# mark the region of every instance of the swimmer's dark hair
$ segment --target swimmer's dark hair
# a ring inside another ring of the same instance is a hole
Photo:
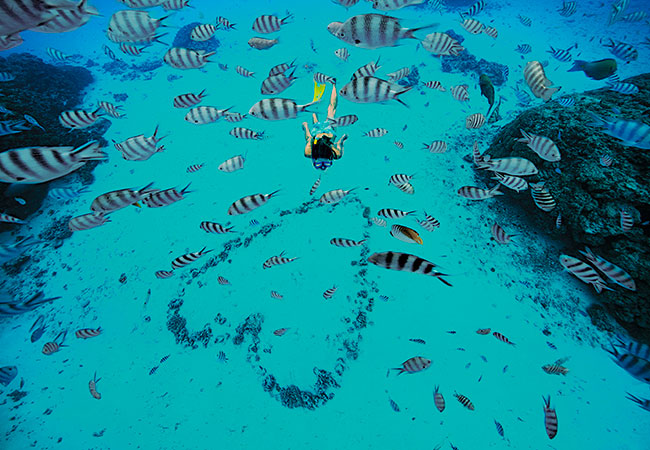
[[[314,160],[319,159],[327,159],[331,160],[335,158],[335,153],[333,149],[332,150],[333,144],[331,138],[328,136],[322,136],[315,141],[317,142],[312,145],[312,157]]]

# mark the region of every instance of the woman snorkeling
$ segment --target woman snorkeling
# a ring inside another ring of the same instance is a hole
[[[345,134],[336,142],[334,142],[335,137],[333,120],[336,112],[337,104],[337,88],[333,85],[330,99],[330,103],[328,107],[327,119],[320,123],[315,113],[313,115],[313,124],[311,130],[306,121],[302,123],[305,133],[306,144],[304,151],[304,156],[312,159],[313,167],[320,170],[325,170],[330,167],[335,159],[340,159],[343,155],[343,145],[348,136]],[[322,96],[326,86],[315,83],[314,101],[318,101]]]

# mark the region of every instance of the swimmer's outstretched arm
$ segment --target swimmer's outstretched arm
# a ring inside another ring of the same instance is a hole
[[[309,129],[307,122],[303,122],[302,125],[304,129],[305,133],[305,137],[306,143],[304,151],[304,156],[307,157],[311,157],[312,149],[312,136]]]
[[[334,119],[335,117],[338,102],[337,95],[337,90],[335,85],[333,85],[331,94],[330,98],[330,102],[328,107],[328,111],[327,118],[330,119]]]
[[[339,159],[343,156],[344,148],[344,144],[345,140],[347,140],[348,136],[349,135],[345,134],[336,142],[334,149],[334,150],[337,155],[337,159]]]

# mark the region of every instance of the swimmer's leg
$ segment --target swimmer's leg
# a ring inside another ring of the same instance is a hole
[[[328,111],[327,118],[330,119],[334,119],[336,112],[338,102],[337,95],[337,90],[335,85],[333,85],[332,90],[332,92],[330,98],[330,102],[328,107]]]

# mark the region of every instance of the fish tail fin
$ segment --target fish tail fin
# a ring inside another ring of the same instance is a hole
[[[207,61],[208,60],[208,58],[217,53],[215,52],[210,52],[202,55],[202,59],[208,62],[212,62],[211,61]]]
[[[271,198],[279,192],[281,191],[281,189],[277,189],[279,190],[276,190],[267,195],[268,198]]]
[[[90,141],[73,150],[71,154],[77,159],[81,161],[104,159],[106,158],[106,155],[100,151],[99,143],[96,141]]]
[[[412,88],[412,86],[410,86],[400,91],[395,93],[393,96],[394,99],[408,108],[409,108],[409,106],[401,100],[398,96],[407,92],[411,90]]]
[[[584,67],[587,62],[583,60],[575,60],[573,65],[569,70],[568,68],[568,72],[579,71],[585,70],[584,69]]]
[[[442,277],[445,276],[450,276],[447,274],[441,273],[437,273],[436,272],[435,277],[444,284],[450,287],[453,287],[451,283],[450,283]]]
[[[407,30],[403,37],[413,39],[417,39],[420,40],[413,34],[421,30],[434,27],[440,25],[437,23],[432,23],[432,24]]]
[[[194,191],[188,191],[186,190],[190,187],[191,183],[190,181],[187,186],[182,189],[180,193],[183,194],[187,194],[192,192]]]
[[[396,370],[398,371],[398,375],[400,375],[405,372],[405,369],[401,367],[397,367],[399,368],[393,368],[389,370]]]
[[[493,196],[498,195],[504,195],[504,193],[500,191],[499,190],[499,189],[501,185],[499,184],[497,184],[488,191],[489,194]]]

